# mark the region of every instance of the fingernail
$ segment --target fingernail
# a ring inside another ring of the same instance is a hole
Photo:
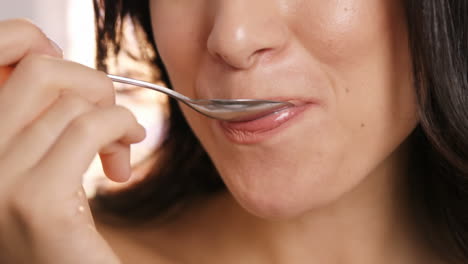
[[[55,51],[59,54],[60,54],[61,57],[63,57],[63,51],[62,49],[56,42],[49,38],[49,40]]]

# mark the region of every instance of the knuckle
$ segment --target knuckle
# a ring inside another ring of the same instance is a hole
[[[49,70],[48,70],[51,66],[50,60],[47,56],[43,55],[35,54],[29,54],[25,58],[21,60],[17,67],[19,69],[27,74],[30,78],[34,78],[35,82],[39,84],[46,84],[50,82],[50,75],[48,74]]]
[[[92,115],[88,114],[84,114],[72,121],[70,128],[71,132],[75,134],[77,137],[82,138],[89,138],[96,134],[98,131],[98,124],[95,120]]]
[[[96,75],[101,84],[104,85],[110,86],[112,85],[112,81],[108,78],[106,73],[100,71],[96,71]]]
[[[117,105],[115,106],[114,106],[116,110],[119,115],[126,120],[135,121],[136,123],[137,119],[133,113],[132,111],[127,108],[123,106]]]
[[[119,122],[123,125],[127,126],[131,126],[137,124],[138,122],[137,118],[136,117],[133,112],[132,113],[129,109],[122,106],[116,105],[115,108],[115,112],[118,117]]]
[[[22,222],[28,221],[34,216],[33,210],[34,206],[32,206],[32,199],[30,199],[30,194],[26,193],[25,188],[22,188],[15,190],[15,194],[6,199],[6,205],[7,215],[14,220]]]
[[[80,113],[85,112],[91,109],[92,109],[92,104],[88,101],[78,95],[67,93],[62,95],[60,99],[61,108],[63,107],[67,109],[72,113]]]
[[[99,71],[97,71],[96,74],[96,82],[103,90],[104,96],[111,99],[112,103],[114,102],[115,92],[115,91],[113,83],[110,78],[108,78],[107,74],[103,72]]]
[[[19,29],[17,30],[21,32],[24,34],[28,35],[32,42],[33,41],[39,39],[46,38],[45,34],[43,32],[39,27],[29,20],[22,18],[17,18],[19,19],[14,19],[10,20],[10,22],[14,28]]]

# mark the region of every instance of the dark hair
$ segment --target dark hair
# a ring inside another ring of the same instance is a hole
[[[418,97],[420,123],[408,140],[411,144],[410,167],[411,172],[408,178],[409,207],[427,240],[441,256],[455,263],[468,263],[468,75],[468,0],[404,0],[413,65],[414,84]],[[168,135],[161,147],[156,150],[157,161],[151,173],[142,181],[125,190],[115,193],[98,193],[93,204],[103,211],[131,221],[159,218],[197,198],[201,198],[226,189],[211,161],[183,117],[176,103],[169,100],[169,128]],[[128,52],[124,43],[127,36],[123,34],[124,23],[132,23],[135,35],[141,44],[138,58],[154,68],[153,77],[161,80],[170,87],[170,81],[163,63],[158,56],[152,33],[148,1],[112,0],[94,0],[97,30],[97,67],[103,71],[109,68],[109,59]]]
[[[108,213],[135,221],[141,221],[169,216],[175,209],[204,196],[215,193],[224,189],[224,184],[219,177],[213,164],[186,122],[175,100],[169,99],[169,115],[167,137],[154,153],[158,160],[144,180],[122,191],[110,192],[104,189],[98,191],[92,202],[93,207],[102,212]],[[93,0],[95,9],[97,48],[97,68],[104,71],[113,66],[108,63],[119,63],[116,59],[122,54],[151,66],[152,71],[147,78],[164,82],[167,86],[171,87],[168,75],[162,62],[158,56],[154,42],[148,8],[149,4],[148,0],[139,1],[121,0]],[[138,55],[131,52],[125,44],[127,36],[123,34],[125,23],[132,23],[134,35],[140,45]]]

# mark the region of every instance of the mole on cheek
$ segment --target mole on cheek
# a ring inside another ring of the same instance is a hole
[[[364,128],[366,126],[365,123],[361,123],[361,128]]]

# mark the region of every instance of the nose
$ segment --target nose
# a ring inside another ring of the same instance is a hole
[[[258,0],[254,1],[248,0],[217,0],[214,9],[215,11],[213,25],[208,37],[207,44],[208,51],[213,58],[236,69],[247,69],[251,67],[263,58],[273,56],[281,51],[285,46],[287,42],[289,34],[287,25],[281,17],[281,12],[280,7],[270,0]]]

